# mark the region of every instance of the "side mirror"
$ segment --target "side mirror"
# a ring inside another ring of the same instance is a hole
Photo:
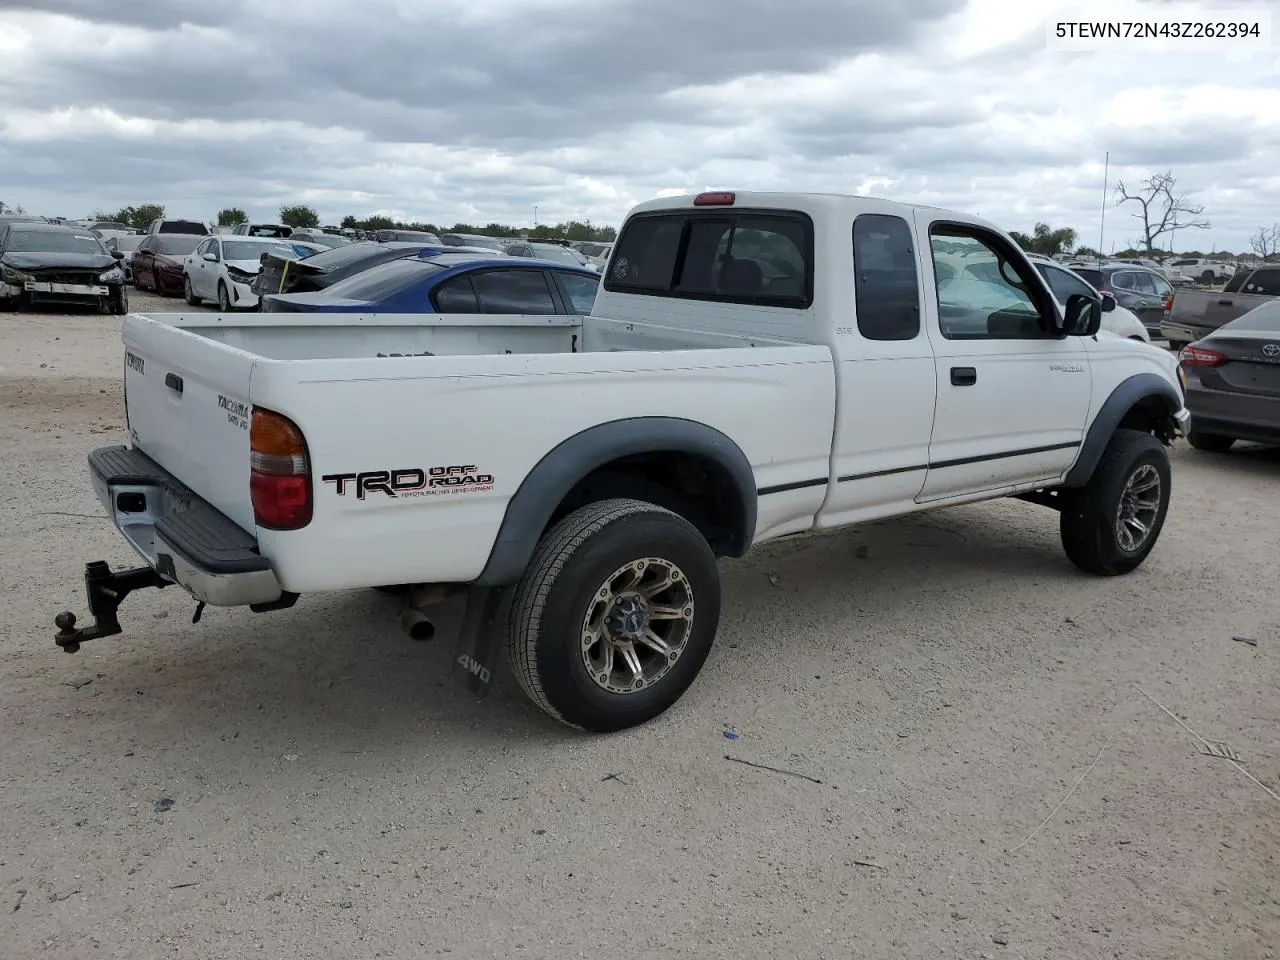
[[[113,258],[117,260],[122,260],[124,257],[124,253],[120,251],[116,250],[115,251],[111,251]]]
[[[217,256],[212,253],[205,253],[202,258],[205,262],[217,263]]]
[[[1104,313],[1113,312],[1116,308],[1117,304],[1113,295],[1107,292],[1101,292],[1101,311]]]
[[[1067,336],[1092,336],[1099,332],[1103,310],[1099,301],[1083,294],[1073,294],[1068,297],[1064,313],[1062,333]]]

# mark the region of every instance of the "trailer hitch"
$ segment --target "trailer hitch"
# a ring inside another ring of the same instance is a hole
[[[150,566],[113,572],[106,561],[96,561],[86,564],[84,579],[89,609],[95,623],[86,627],[76,627],[77,616],[69,611],[64,611],[55,616],[55,625],[60,629],[55,638],[55,643],[68,653],[78,652],[81,643],[94,639],[116,635],[122,632],[117,615],[119,606],[131,591],[153,587],[162,589],[170,583]]]

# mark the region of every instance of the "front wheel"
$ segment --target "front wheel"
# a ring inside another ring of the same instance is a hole
[[[720,586],[714,554],[699,531],[679,515],[647,502],[614,498],[585,506],[562,520],[544,536],[518,586],[507,626],[507,645],[511,666],[521,688],[541,709],[566,724],[595,732],[612,732],[644,723],[670,708],[692,684],[710,651],[719,622]]]
[[[126,315],[129,311],[129,302],[127,290],[125,286],[121,285],[118,289],[110,295],[108,306],[109,312],[113,315]]]
[[[1080,569],[1097,575],[1112,576],[1131,572],[1143,562],[1156,543],[1166,517],[1171,489],[1171,473],[1167,451],[1157,438],[1141,431],[1122,429],[1116,430],[1086,487],[1065,492],[1060,519],[1060,534],[1067,557]]]

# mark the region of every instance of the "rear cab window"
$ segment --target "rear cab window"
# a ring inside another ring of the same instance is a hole
[[[878,214],[861,214],[854,220],[853,239],[855,306],[859,333],[866,339],[885,341],[905,341],[914,339],[921,333],[920,296],[912,232],[906,221],[898,216]]]
[[[787,211],[724,208],[709,210],[675,210],[638,214],[628,221],[616,244],[604,287],[610,292],[750,305],[808,308],[813,302],[813,223],[805,213]]]

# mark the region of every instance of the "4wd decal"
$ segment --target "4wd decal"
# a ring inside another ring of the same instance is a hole
[[[321,481],[333,485],[338,496],[345,496],[354,491],[357,500],[364,500],[374,493],[393,498],[430,496],[478,492],[491,490],[494,483],[494,475],[478,472],[476,465],[452,465],[426,468],[412,468],[323,475]]]
[[[141,375],[144,375],[145,359],[131,352],[126,351],[125,356],[125,361],[126,367],[132,369]]]

